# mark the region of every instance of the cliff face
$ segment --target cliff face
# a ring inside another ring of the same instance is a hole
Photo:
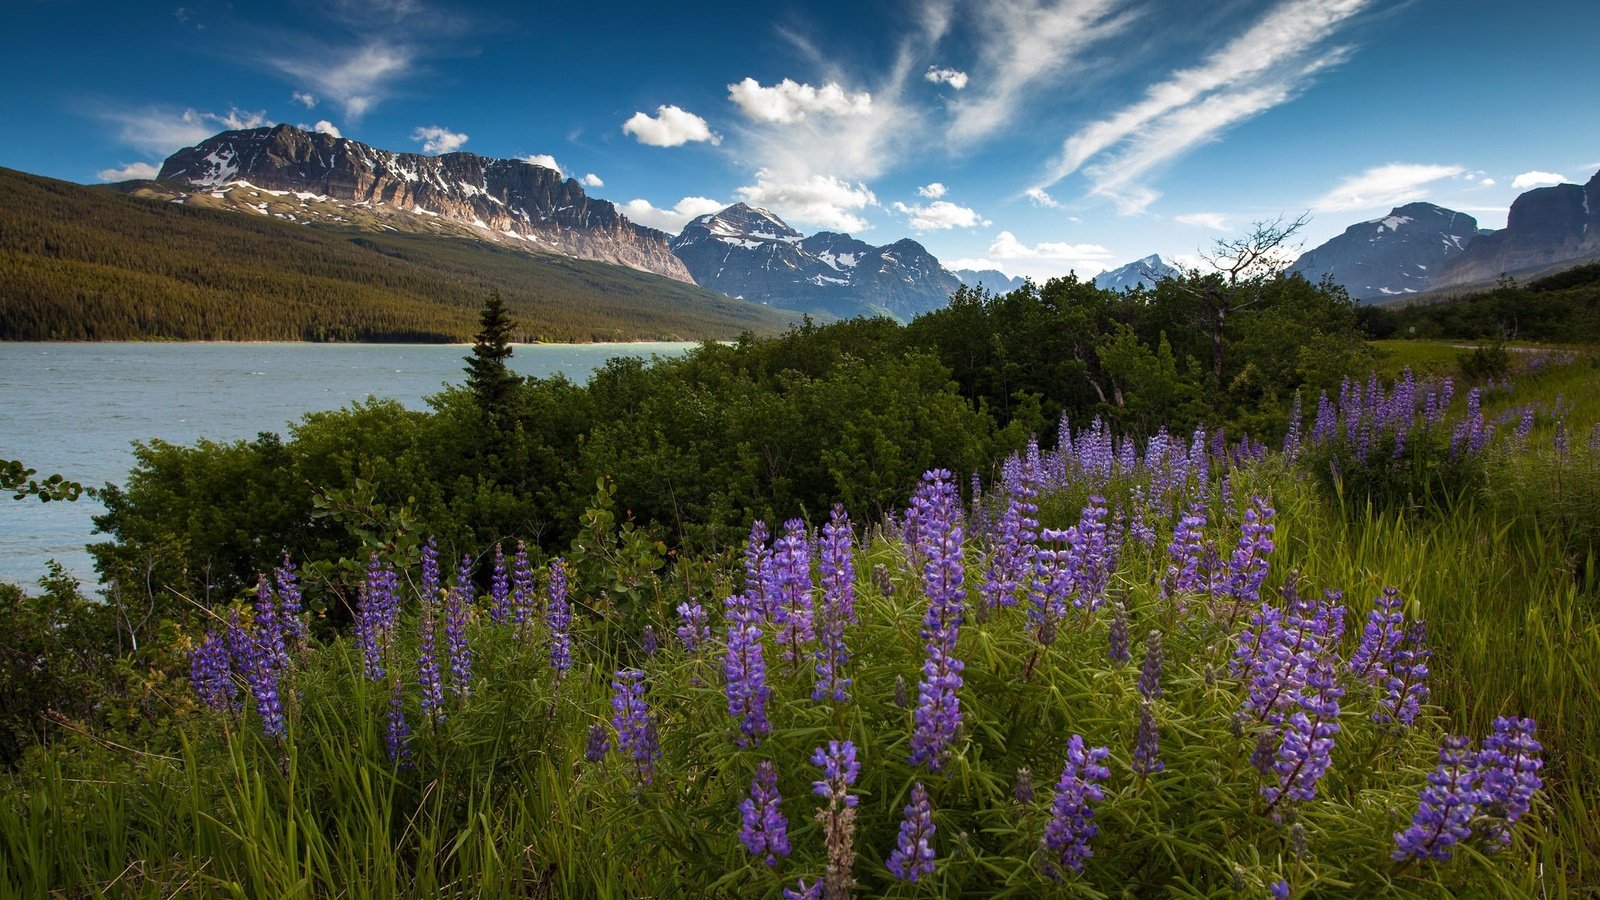
[[[519,160],[492,159],[465,152],[433,156],[385,151],[354,141],[282,126],[225,132],[167,158],[158,178],[210,189],[241,180],[274,191],[303,192],[348,203],[386,206],[418,216],[437,216],[475,227],[489,240],[522,242],[551,253],[622,265],[692,283],[690,273],[671,251],[666,233],[632,223],[610,202],[589,197],[576,180],[563,178],[559,172]]]
[[[1501,274],[1600,257],[1600,172],[1583,185],[1564,184],[1530,190],[1517,197],[1509,209],[1506,229],[1480,236],[1447,265],[1432,285],[1437,287],[1493,280]]]
[[[1290,268],[1315,283],[1326,275],[1344,286],[1352,298],[1361,301],[1378,301],[1426,290],[1434,284],[1440,272],[1479,237],[1478,223],[1472,216],[1421,201],[1395,208],[1385,217],[1353,225],[1340,235],[1303,254]]]

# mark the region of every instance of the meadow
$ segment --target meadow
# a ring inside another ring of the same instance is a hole
[[[1566,896],[1600,886],[1600,540],[1600,370],[1587,355],[1519,353],[1510,372],[1476,385],[1436,378],[1350,381],[1323,403],[1301,394],[1281,446],[1190,430],[1126,439],[1101,422],[1072,422],[971,480],[930,470],[907,506],[883,516],[840,508],[809,521],[753,523],[743,548],[677,556],[625,518],[603,480],[568,549],[556,557],[509,542],[452,560],[419,532],[371,532],[358,560],[356,622],[345,632],[308,620],[319,604],[291,558],[230,606],[212,607],[168,629],[169,679],[144,674],[139,704],[161,720],[138,747],[92,731],[34,750],[0,785],[0,889],[12,895],[240,896],[1242,896]]]

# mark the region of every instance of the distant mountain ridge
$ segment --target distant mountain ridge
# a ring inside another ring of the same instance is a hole
[[[1178,277],[1183,273],[1163,260],[1159,254],[1153,254],[1111,270],[1103,271],[1093,279],[1095,285],[1103,290],[1127,291],[1139,286],[1152,287],[1161,279]]]
[[[434,156],[381,150],[356,141],[282,125],[223,132],[173,154],[162,165],[158,179],[218,193],[241,181],[266,190],[303,194],[300,200],[352,204],[370,210],[389,210],[443,218],[478,231],[477,237],[576,258],[622,265],[681,281],[693,280],[667,246],[668,234],[630,222],[611,202],[590,198],[576,179],[564,178],[560,172],[520,160],[494,159],[461,152]]]
[[[1600,171],[1584,185],[1566,184],[1536,188],[1519,195],[1509,208],[1506,229],[1480,236],[1446,267],[1431,285],[1436,288],[1491,280],[1500,274],[1536,271],[1563,263],[1573,263],[1600,258]]]
[[[695,217],[669,244],[698,285],[724,294],[793,310],[846,317],[868,314],[885,314],[903,321],[944,305],[962,282],[917,242],[906,238],[884,246],[874,246],[845,234],[824,231],[807,237],[769,211],[738,202],[717,213]]]
[[[1394,208],[1387,216],[1352,225],[1340,235],[1301,255],[1288,269],[1315,283],[1326,276],[1343,285],[1352,298],[1360,301],[1381,300],[1426,291],[1451,260],[1460,255],[1479,234],[1478,222],[1472,216],[1424,202],[1417,202]]]
[[[998,270],[990,269],[982,270],[960,269],[952,272],[963,284],[972,287],[982,287],[995,294],[1005,294],[1023,287],[1028,282],[1026,278],[1019,276],[1008,276]]]

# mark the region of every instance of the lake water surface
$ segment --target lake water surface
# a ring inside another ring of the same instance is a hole
[[[0,343],[0,459],[19,459],[42,475],[57,473],[88,486],[123,482],[132,464],[132,441],[159,438],[180,443],[251,438],[261,431],[287,432],[286,426],[308,412],[339,408],[370,396],[393,399],[418,410],[447,383],[461,384],[466,346],[272,343]],[[97,580],[84,544],[105,538],[93,534],[92,517],[104,509],[86,496],[73,503],[41,503],[34,498],[18,501],[0,496],[0,581],[32,586],[53,557],[88,585]],[[544,377],[561,372],[580,383],[612,357],[677,355],[694,346],[688,343],[517,345],[510,366],[520,374]]]

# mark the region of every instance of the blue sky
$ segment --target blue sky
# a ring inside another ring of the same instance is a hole
[[[951,266],[991,266],[1022,275],[1090,274],[1154,252],[1182,260],[1259,220],[1310,211],[1306,247],[1405,201],[1424,199],[1475,215],[1485,227],[1502,227],[1509,202],[1524,188],[1561,179],[1582,183],[1599,169],[1600,3],[1584,0],[1509,3],[1472,0],[969,0],[833,3],[446,4],[435,1],[164,3],[11,2],[0,47],[0,165],[84,183],[150,173],[168,153],[221,129],[280,121],[327,129],[387,149],[550,160],[641,222],[675,232],[688,217],[740,199],[772,209],[803,231],[843,230],[876,244],[913,236]]]

